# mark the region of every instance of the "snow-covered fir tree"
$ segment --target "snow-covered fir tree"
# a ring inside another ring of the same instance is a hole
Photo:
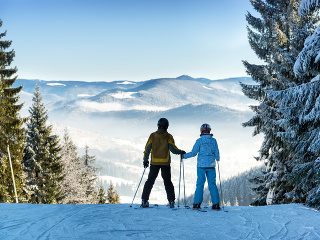
[[[84,168],[83,171],[83,183],[86,187],[86,191],[87,201],[94,203],[96,200],[98,194],[96,185],[98,178],[97,171],[100,169],[95,166],[96,158],[95,156],[91,156],[89,153],[90,150],[88,145],[86,145],[85,148],[85,154],[81,159],[83,163]]]
[[[320,207],[320,81],[318,80],[311,83],[302,84],[302,85],[282,91],[270,92],[270,97],[273,97],[279,106],[282,113],[283,118],[279,121],[282,127],[285,131],[277,133],[288,145],[293,154],[292,163],[292,171],[284,176],[295,185],[291,191],[286,193],[286,197],[293,202],[304,202],[313,207]]]
[[[100,169],[95,166],[96,157],[89,154],[89,148],[87,145],[85,148],[85,155],[82,157],[79,156],[77,148],[71,139],[66,128],[62,143],[62,151],[63,173],[65,177],[62,183],[62,187],[64,193],[62,202],[66,204],[97,204],[99,201],[99,197],[98,186],[96,185],[98,178],[97,171]]]
[[[15,185],[17,190],[17,195],[20,202],[25,196],[23,166],[21,162],[23,155],[24,143],[25,139],[23,126],[25,119],[18,114],[24,104],[18,104],[19,94],[22,90],[22,86],[16,87],[12,87],[18,77],[14,75],[17,73],[17,67],[10,67],[10,66],[15,56],[15,51],[9,47],[11,47],[12,41],[2,39],[6,36],[7,31],[0,33],[0,202],[15,202],[15,194],[8,156],[8,145],[10,152],[15,181]],[[0,29],[3,22],[0,19]]]
[[[259,65],[251,64],[246,61],[243,62],[248,74],[259,84],[251,86],[242,84],[244,94],[250,98],[255,99],[261,103],[257,106],[251,106],[256,115],[243,125],[255,127],[253,135],[264,133],[264,140],[260,149],[260,153],[256,160],[265,161],[267,167],[260,178],[256,178],[256,183],[260,185],[255,188],[259,196],[253,203],[255,205],[265,205],[268,193],[273,192],[272,203],[286,203],[292,200],[285,194],[292,191],[294,184],[286,178],[286,174],[292,171],[291,159],[294,157],[288,146],[277,133],[284,131],[278,120],[282,119],[282,112],[278,111],[278,106],[273,98],[269,97],[266,92],[270,90],[279,91],[299,85],[310,81],[315,75],[311,73],[303,77],[296,76],[293,71],[293,67],[296,59],[299,53],[303,48],[305,39],[314,31],[318,18],[312,14],[303,16],[299,16],[298,11],[300,1],[296,0],[288,1],[275,1],[251,0],[252,7],[261,15],[261,19],[248,13],[246,17],[249,25],[248,30],[248,38],[251,47],[257,55],[265,64]]]
[[[77,148],[71,139],[66,129],[63,139],[62,144],[61,156],[63,164],[63,171],[64,179],[62,183],[63,197],[62,203],[69,204],[82,204],[86,203],[86,187],[83,183],[83,179],[84,173],[83,171],[84,167],[80,158],[78,155]]]
[[[106,204],[107,200],[106,194],[103,186],[101,184],[99,187],[98,200],[98,204]]]
[[[311,12],[313,12],[319,10],[320,6],[320,1],[318,0],[302,0],[300,4],[299,10],[299,14],[304,15],[306,15],[310,13]]]
[[[26,183],[29,188],[28,194],[30,199],[29,202],[34,203],[57,203],[61,199],[62,193],[60,184],[63,179],[62,172],[62,166],[60,153],[61,149],[59,145],[59,140],[57,136],[52,134],[52,126],[47,125],[48,115],[41,97],[40,87],[36,86],[33,99],[33,105],[29,108],[30,117],[27,123],[26,136],[27,136],[23,159],[24,169],[27,175],[26,178]]]
[[[109,204],[119,204],[120,202],[120,198],[118,194],[117,190],[114,189],[114,185],[113,185],[112,181],[110,181],[108,190],[107,191],[107,199]]]
[[[269,96],[276,102],[282,117],[279,121],[279,123],[284,131],[278,133],[282,140],[287,143],[293,153],[291,173],[286,174],[286,178],[294,184],[292,191],[286,193],[286,197],[293,202],[305,202],[310,206],[320,208],[320,126],[320,84],[319,75],[310,82],[282,91],[270,91]],[[320,45],[320,25],[317,30],[310,36],[306,39],[305,44],[296,61],[294,67],[295,74],[301,78],[307,78],[308,76],[320,73],[319,61]],[[310,1],[302,1],[300,5],[299,13],[303,14],[308,14],[320,9],[320,1],[308,0]]]
[[[318,25],[316,31],[306,39],[304,43],[304,47],[298,56],[294,66],[294,71],[297,76],[303,78],[310,74],[317,75],[320,71],[319,61],[320,43],[320,25]],[[299,13],[303,15],[314,13],[320,9],[320,0],[303,0],[300,5]]]

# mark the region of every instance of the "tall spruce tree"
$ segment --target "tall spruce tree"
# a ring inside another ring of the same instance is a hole
[[[260,0],[251,0],[252,7],[261,15],[260,19],[248,13],[246,18],[249,25],[248,30],[248,38],[251,47],[260,59],[264,61],[264,64],[260,65],[251,64],[246,61],[243,62],[247,72],[258,84],[252,86],[241,84],[245,95],[260,102],[258,106],[251,107],[255,114],[254,118],[243,124],[246,127],[250,126],[255,128],[253,135],[264,133],[264,140],[260,149],[260,155],[255,159],[265,162],[266,168],[263,175],[255,179],[258,185],[255,189],[259,197],[251,204],[256,205],[262,205],[266,204],[267,195],[272,193],[272,203],[286,203],[292,201],[285,194],[293,190],[294,185],[287,177],[287,173],[291,172],[293,168],[291,160],[293,156],[289,146],[282,139],[277,133],[285,131],[279,122],[282,117],[275,100],[268,96],[267,92],[272,90],[280,91],[309,81],[315,76],[311,74],[302,78],[294,75],[293,68],[296,58],[303,47],[304,41],[314,30],[318,18],[312,15],[300,17],[298,14],[298,9],[300,1],[296,0],[285,1],[271,0],[266,1]]]
[[[320,208],[320,126],[320,82],[319,77],[320,69],[319,65],[320,41],[320,24],[316,31],[306,39],[303,50],[299,54],[294,66],[294,73],[301,78],[306,78],[310,75],[319,74],[311,82],[281,91],[272,91],[268,94],[276,102],[279,109],[278,111],[282,113],[282,118],[279,122],[285,131],[278,133],[282,140],[287,143],[294,155],[292,162],[293,168],[291,173],[287,174],[287,178],[294,184],[294,189],[286,194],[287,198],[297,202],[306,202],[309,206]],[[320,0],[305,0],[300,3],[299,13],[303,15],[309,14],[320,9]]]
[[[109,204],[119,204],[120,202],[120,198],[118,194],[117,190],[114,189],[114,186],[111,180],[109,186],[109,187],[107,191],[107,199]]]
[[[101,184],[99,187],[98,200],[98,204],[106,204],[107,200],[106,194],[103,186]]]
[[[96,185],[98,178],[97,171],[100,169],[95,166],[96,158],[96,157],[89,154],[90,149],[88,145],[86,145],[85,148],[85,154],[82,158],[83,166],[84,167],[83,174],[83,184],[85,185],[86,189],[87,202],[90,203],[95,203],[98,195],[98,190]]]
[[[72,141],[66,128],[63,140],[62,155],[62,160],[64,164],[64,170],[63,170],[65,178],[62,184],[64,194],[63,199],[63,203],[70,204],[96,204],[100,201],[98,189],[96,185],[98,178],[96,172],[100,169],[95,166],[96,157],[89,154],[89,148],[87,145],[85,148],[85,156],[79,157],[76,145]]]
[[[296,87],[281,91],[270,92],[270,96],[276,101],[282,114],[281,125],[285,131],[277,133],[288,145],[293,154],[292,163],[293,167],[291,172],[286,174],[287,179],[295,186],[291,191],[286,193],[286,197],[293,202],[307,203],[310,206],[320,208],[320,133],[320,81],[318,80],[313,82],[300,85]]]
[[[26,183],[30,189],[29,193],[30,199],[29,201],[33,203],[47,203],[47,204],[60,202],[59,201],[62,195],[60,184],[63,180],[62,171],[62,165],[60,153],[61,149],[58,137],[52,134],[52,126],[47,126],[48,115],[43,103],[40,91],[40,87],[36,86],[34,94],[32,107],[30,107],[29,112],[31,116],[27,124],[27,128],[26,132],[27,138],[26,140],[27,144],[24,152],[25,154],[23,160],[25,172],[27,173]]]
[[[85,204],[87,199],[86,192],[86,187],[84,184],[84,167],[83,163],[78,155],[77,148],[71,139],[66,128],[62,143],[62,159],[64,167],[63,168],[63,174],[65,177],[62,183],[63,195],[63,203],[68,204]]]
[[[26,120],[18,114],[24,104],[18,104],[19,96],[22,86],[12,87],[18,77],[14,75],[18,72],[16,67],[12,68],[10,66],[15,56],[15,51],[10,49],[12,41],[2,39],[6,36],[6,31],[0,34],[0,202],[14,202],[15,194],[8,157],[8,145],[10,150],[16,188],[19,201],[25,197],[23,166],[21,163],[23,157],[24,141],[25,141],[23,124]],[[3,22],[0,19],[0,29]]]

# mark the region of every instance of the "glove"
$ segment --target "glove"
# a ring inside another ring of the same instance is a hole
[[[144,161],[143,164],[144,168],[148,168],[149,164],[149,161]]]
[[[182,161],[183,157],[184,159],[184,154],[186,154],[186,152],[182,150],[180,154],[181,158],[180,157],[182,163]]]

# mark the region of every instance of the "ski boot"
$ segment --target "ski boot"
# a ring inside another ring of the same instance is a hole
[[[219,205],[219,203],[215,204],[212,205],[212,210],[220,210],[221,209]]]
[[[174,206],[175,202],[173,201],[169,201],[169,206],[170,208],[174,208]]]
[[[193,209],[200,209],[201,207],[200,208],[201,203],[197,203],[199,204],[193,204]]]
[[[144,208],[145,208],[149,207],[149,203],[148,200],[142,200],[141,206],[139,207]]]

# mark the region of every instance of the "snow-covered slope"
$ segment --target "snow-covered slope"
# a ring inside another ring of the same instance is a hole
[[[278,239],[287,240],[298,239],[311,240],[320,239],[320,212],[298,204],[257,207],[224,207],[229,212],[208,210],[206,213],[180,207],[175,211],[163,205],[148,209],[135,209],[136,205],[130,209],[129,204],[107,205],[55,205],[9,204],[0,204],[0,239],[13,240],[50,239],[106,239],[110,240],[129,239],[172,239],[176,240],[185,239],[199,239],[203,240],[216,239],[222,240],[237,239]]]

